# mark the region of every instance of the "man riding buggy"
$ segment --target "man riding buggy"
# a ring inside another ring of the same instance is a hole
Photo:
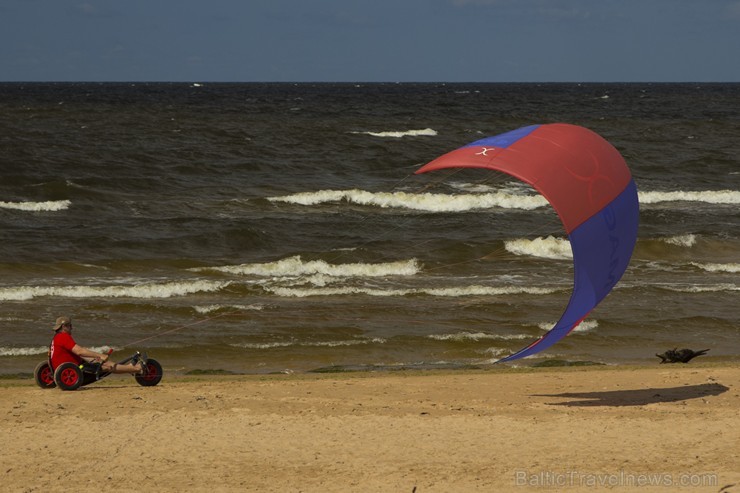
[[[87,385],[113,373],[125,373],[132,374],[140,385],[147,386],[157,385],[162,378],[162,369],[158,362],[152,359],[148,359],[145,354],[137,353],[125,360],[117,363],[109,360],[110,353],[99,353],[76,343],[72,335],[73,325],[70,317],[62,316],[57,319],[53,328],[55,334],[50,345],[47,362],[40,363],[34,372],[37,384],[43,388],[49,388],[57,386],[64,390],[74,390],[83,385]]]

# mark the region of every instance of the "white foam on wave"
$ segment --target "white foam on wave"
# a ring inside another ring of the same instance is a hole
[[[717,191],[681,191],[661,192],[655,191],[639,192],[638,196],[640,204],[652,204],[664,202],[678,201],[699,202],[703,202],[713,204],[740,204],[740,191],[728,190],[721,190]]]
[[[0,357],[15,356],[31,356],[35,355],[46,354],[49,348],[48,346],[43,346],[39,347],[23,347],[19,348],[7,347],[0,347]]]
[[[193,307],[196,312],[202,314],[207,314],[216,311],[224,309],[230,309],[244,311],[260,311],[264,309],[264,305],[258,304],[245,305],[235,304],[222,305],[220,304],[215,304],[211,305],[197,305]]]
[[[30,356],[41,355],[46,355],[49,349],[49,346],[36,346],[32,347],[0,347],[0,357]],[[99,347],[91,347],[90,349],[96,352],[106,352],[112,347],[108,346],[101,346]]]
[[[452,188],[467,193],[475,194],[490,193],[506,193],[518,196],[537,196],[538,194],[529,184],[519,181],[510,181],[503,183],[483,183],[453,182],[448,184]],[[544,202],[544,197],[539,197]]]
[[[555,293],[558,289],[553,289],[533,287],[505,287],[501,288],[474,285],[461,287],[441,288],[390,289],[381,289],[358,287],[312,288],[267,287],[266,290],[279,296],[288,297],[301,297],[355,295],[364,295],[382,297],[399,297],[413,295],[425,295],[443,297],[484,296],[495,296],[525,294],[543,295]]]
[[[599,325],[597,320],[590,319],[582,321],[573,331],[573,333],[586,333],[598,328]],[[556,322],[543,322],[536,325],[543,331],[549,331],[555,326]]]
[[[0,208],[34,212],[54,212],[68,209],[72,202],[68,200],[60,200],[58,201],[30,202],[10,202],[0,201]]]
[[[660,239],[662,241],[671,245],[685,247],[693,247],[696,243],[696,235],[692,234],[687,234],[685,235],[681,235],[670,237]]]
[[[435,296],[448,297],[471,296],[509,295],[524,294],[544,295],[558,292],[558,289],[534,287],[519,287],[515,286],[501,287],[493,287],[477,285],[446,288],[428,288],[414,291],[419,294],[425,294]]]
[[[162,283],[151,283],[135,285],[89,286],[84,285],[68,286],[24,286],[0,288],[0,301],[25,301],[40,297],[87,298],[141,298],[145,299],[156,298],[167,298],[186,295],[199,292],[209,292],[218,291],[231,283],[202,280],[195,281],[181,281]]]
[[[677,284],[660,284],[656,286],[670,291],[688,293],[698,293],[729,292],[740,291],[740,286],[729,283],[721,283],[723,284],[703,285]]]
[[[313,192],[305,192],[284,196],[267,198],[270,201],[309,206],[331,203],[338,203],[343,201],[360,205],[373,206],[384,208],[396,208],[430,212],[460,212],[496,208],[530,210],[546,206],[548,202],[541,195],[528,196],[502,192],[478,194],[464,194],[458,195],[426,193],[391,192],[372,192],[355,189],[350,190],[324,190]]]
[[[468,341],[493,340],[509,340],[530,339],[531,336],[524,334],[492,334],[480,333],[463,332],[459,333],[432,335],[427,336],[428,338],[441,341],[463,342]]]
[[[490,347],[484,350],[483,352],[486,356],[496,358],[497,361],[502,354],[511,354],[510,350],[505,348]],[[484,363],[494,363],[495,361],[487,361]]]
[[[374,137],[387,138],[415,137],[420,136],[437,136],[438,132],[436,130],[429,128],[422,129],[399,131],[387,131],[375,132],[369,131],[357,132],[352,132],[350,133],[369,135]]]
[[[418,273],[421,267],[418,261],[414,259],[382,263],[363,263],[331,264],[322,260],[304,261],[299,255],[272,262],[234,265],[215,267],[205,267],[190,269],[194,271],[215,271],[238,275],[252,275],[264,277],[290,277],[316,275],[321,275],[333,277],[372,277],[395,276],[412,276]]]
[[[691,265],[692,265],[706,271],[711,272],[719,272],[736,273],[740,273],[740,263],[731,263],[727,264],[713,263],[702,263],[692,262]]]
[[[116,348],[109,346],[105,345],[103,346],[96,346],[90,347],[91,350],[100,353],[107,353],[110,349],[116,350],[120,348]]]
[[[373,338],[371,339],[339,340],[337,341],[317,341],[313,342],[292,340],[294,341],[282,341],[259,343],[244,343],[230,344],[231,347],[250,349],[269,349],[291,347],[337,347],[361,345],[374,344],[384,344],[387,340],[380,338]]]
[[[505,248],[508,252],[522,256],[530,256],[549,259],[555,259],[559,260],[568,259],[572,259],[572,252],[570,243],[568,239],[549,236],[546,238],[537,238],[533,240],[521,239],[506,241]]]
[[[456,194],[393,192],[372,192],[358,189],[340,190],[321,190],[267,198],[272,202],[279,202],[310,206],[331,203],[347,202],[360,205],[375,206],[383,208],[398,208],[434,212],[459,212],[495,208],[531,210],[547,206],[548,202],[543,196],[536,194],[526,194],[527,187],[517,187],[513,185],[505,190],[497,190],[485,185],[459,184],[454,187],[470,193]],[[680,201],[701,202],[713,204],[740,204],[740,191],[723,190],[698,192],[684,191],[662,192],[639,192],[639,201],[644,204],[654,204],[663,202]]]

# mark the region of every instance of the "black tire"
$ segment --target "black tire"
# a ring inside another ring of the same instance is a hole
[[[147,375],[142,375],[138,374],[134,376],[138,384],[142,386],[156,386],[161,380],[163,376],[163,371],[162,367],[156,360],[152,359],[147,359]]]
[[[43,361],[37,365],[34,371],[34,378],[36,383],[40,388],[45,389],[55,388],[56,384],[54,380],[54,372],[52,371],[48,361]]]
[[[66,362],[58,366],[54,373],[54,381],[59,388],[66,391],[71,390],[75,390],[81,386],[83,382],[83,372],[76,363]]]

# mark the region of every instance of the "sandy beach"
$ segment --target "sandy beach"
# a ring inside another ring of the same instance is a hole
[[[114,376],[78,391],[41,390],[30,380],[0,380],[2,490],[7,492],[123,490],[178,492],[190,491],[373,492],[558,491],[740,491],[740,363],[707,363],[645,367],[609,367],[469,370],[451,371],[185,377],[166,375],[159,387],[140,388],[130,376]]]

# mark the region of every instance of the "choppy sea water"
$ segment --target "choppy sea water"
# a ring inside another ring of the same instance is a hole
[[[420,165],[471,141],[535,123],[563,122],[586,126],[609,140],[625,157],[637,183],[641,205],[639,238],[631,265],[621,282],[576,331],[548,351],[515,364],[528,365],[548,359],[585,360],[610,364],[658,362],[654,354],[674,347],[709,348],[713,359],[736,359],[740,345],[740,143],[740,84],[12,84],[0,86],[0,374],[31,370],[44,356],[56,316],[72,315],[79,344],[120,350],[144,349],[170,369],[216,368],[242,372],[302,371],[331,366],[351,368],[453,367],[488,364],[532,342],[554,324],[566,305],[572,284],[571,250],[556,215],[539,195],[514,179],[478,170],[413,175]]]

